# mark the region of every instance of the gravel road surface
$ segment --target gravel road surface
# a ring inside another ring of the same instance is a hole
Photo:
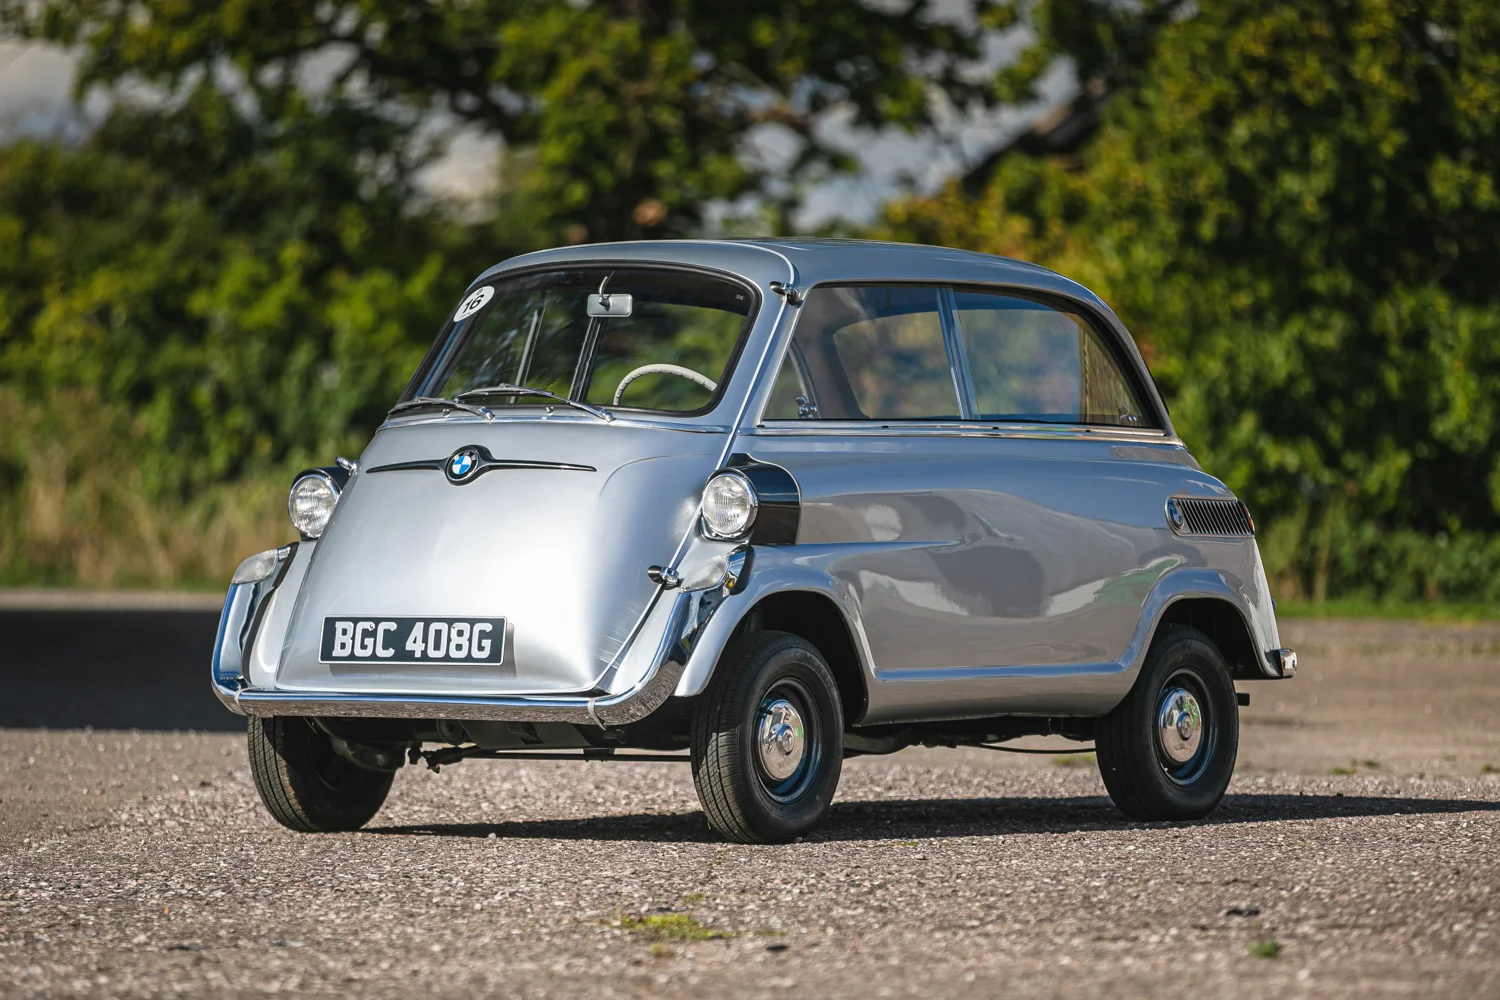
[[[785,848],[726,845],[706,830],[685,764],[468,761],[439,773],[405,768],[373,826],[354,835],[303,836],[280,829],[262,810],[248,776],[242,731],[40,728],[131,714],[83,688],[156,666],[150,641],[124,642],[136,657],[96,663],[80,645],[58,662],[34,633],[112,637],[156,629],[190,643],[200,630],[185,613],[86,623],[52,611],[0,614],[0,722],[22,722],[4,701],[23,692],[32,727],[0,729],[0,996],[334,993],[351,996],[615,996],[858,997],[966,995],[1500,997],[1500,625],[1290,622],[1284,633],[1303,659],[1295,682],[1246,685],[1240,769],[1223,807],[1209,822],[1181,825],[1129,824],[1110,805],[1090,758],[933,750],[848,761],[833,816],[813,837]],[[200,717],[201,684],[176,705],[140,704],[148,718]],[[164,674],[204,660],[202,648],[166,650]]]

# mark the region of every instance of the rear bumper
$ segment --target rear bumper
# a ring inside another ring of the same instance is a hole
[[[717,607],[749,571],[748,549],[741,548],[728,556],[724,578],[710,588],[681,592],[659,591],[656,601],[670,601],[663,626],[648,626],[653,617],[648,613],[632,642],[657,642],[645,671],[625,690],[607,693],[490,696],[315,692],[283,690],[253,686],[238,665],[247,660],[256,637],[258,614],[274,588],[264,587],[248,592],[244,586],[232,588],[226,601],[215,650],[212,688],[217,697],[230,711],[249,716],[351,717],[480,721],[557,722],[607,727],[639,722],[659,708],[676,689],[685,666]]]

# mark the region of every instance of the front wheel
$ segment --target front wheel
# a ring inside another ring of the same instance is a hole
[[[1198,820],[1212,811],[1222,799],[1233,773],[1238,748],[1238,704],[1230,671],[1219,649],[1208,636],[1192,628],[1173,628],[1155,640],[1133,688],[1120,705],[1098,721],[1096,732],[1097,758],[1102,778],[1114,803],[1127,815],[1141,821]]]
[[[789,841],[811,830],[829,809],[838,781],[842,759],[843,715],[834,678],[817,649],[797,635],[777,632],[750,632],[727,648],[695,712],[691,770],[709,825],[726,838],[743,843],[776,843]]]
[[[330,737],[307,719],[295,717],[250,718],[248,740],[251,775],[262,800],[270,814],[285,827],[301,832],[331,832],[357,830],[372,818],[381,807],[391,787],[394,774],[365,770],[335,752]]]

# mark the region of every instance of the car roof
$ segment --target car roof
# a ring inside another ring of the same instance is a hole
[[[1036,264],[1014,258],[974,251],[927,244],[835,237],[788,237],[784,238],[727,238],[723,242],[795,251],[880,254],[919,255],[929,254],[949,258],[959,255],[972,259],[977,263],[997,264],[1051,274],[1057,273]]]
[[[907,281],[988,284],[1027,288],[1084,301],[1110,314],[1108,306],[1086,287],[1041,265],[1006,257],[939,246],[836,238],[794,237],[776,238],[654,240],[568,246],[526,254],[505,261],[486,271],[479,281],[516,268],[558,264],[627,261],[692,264],[730,271],[762,285],[770,267],[783,282],[789,278],[803,288],[822,283],[860,281]]]

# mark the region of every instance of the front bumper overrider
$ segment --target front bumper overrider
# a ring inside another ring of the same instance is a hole
[[[307,692],[252,685],[248,668],[272,595],[285,579],[296,555],[295,546],[278,552],[278,567],[265,581],[231,586],[222,612],[213,660],[212,685],[215,695],[230,711],[249,716],[348,717],[569,723],[607,727],[626,725],[647,718],[671,696],[699,639],[724,598],[742,589],[751,566],[753,549],[740,547],[726,555],[723,575],[710,587],[679,591],[660,589],[626,647],[657,637],[655,650],[644,670],[624,690],[565,695],[503,695],[499,696],[368,693]],[[652,614],[662,601],[670,602],[663,615]]]

